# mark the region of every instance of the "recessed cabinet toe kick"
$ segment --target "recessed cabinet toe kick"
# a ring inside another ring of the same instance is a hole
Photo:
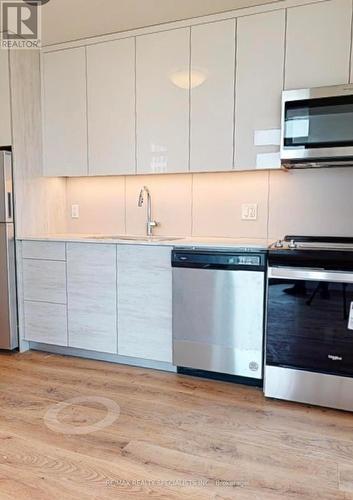
[[[265,270],[266,253],[245,249],[241,251],[228,251],[176,250],[172,251],[173,279],[173,364],[181,368],[190,368],[262,380]]]

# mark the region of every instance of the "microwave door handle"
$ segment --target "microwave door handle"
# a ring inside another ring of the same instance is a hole
[[[315,281],[331,282],[342,283],[353,283],[353,272],[349,272],[329,271],[317,269],[303,268],[277,267],[270,267],[268,270],[268,277],[276,279],[283,279]]]

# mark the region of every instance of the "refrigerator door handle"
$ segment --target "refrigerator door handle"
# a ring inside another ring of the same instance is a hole
[[[12,192],[7,192],[7,218],[8,220],[12,220]]]

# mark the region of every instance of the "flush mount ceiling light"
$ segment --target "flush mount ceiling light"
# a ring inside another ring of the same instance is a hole
[[[192,89],[197,87],[201,85],[206,81],[207,77],[206,72],[199,70],[192,70],[191,73],[187,70],[178,70],[171,73],[169,78],[173,84],[182,89]],[[191,79],[191,85],[189,84]]]
[[[25,3],[32,6],[40,6],[45,4],[49,2],[51,0],[24,0],[24,4]]]

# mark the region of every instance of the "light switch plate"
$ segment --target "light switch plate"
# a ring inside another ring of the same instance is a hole
[[[77,204],[72,204],[71,207],[71,217],[74,219],[78,219],[79,217],[79,205]]]
[[[241,209],[241,216],[242,220],[248,221],[252,221],[257,220],[258,210],[258,205],[255,203],[245,203],[247,204],[242,204]]]

